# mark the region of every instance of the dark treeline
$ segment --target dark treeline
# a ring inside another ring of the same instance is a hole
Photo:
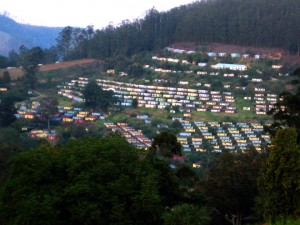
[[[66,59],[74,59],[90,57],[101,59],[118,55],[130,56],[141,51],[150,51],[165,47],[175,42],[190,41],[198,43],[217,42],[232,44],[246,45],[258,47],[282,47],[288,50],[293,54],[300,54],[300,28],[297,21],[300,15],[300,2],[293,0],[282,1],[277,0],[207,0],[175,8],[165,12],[159,12],[154,8],[147,11],[146,16],[142,19],[138,19],[132,22],[128,21],[124,21],[118,26],[109,25],[105,28],[101,30],[95,30],[91,27],[84,29],[78,28],[66,27],[60,34],[57,40],[57,46],[60,50],[60,54]]]

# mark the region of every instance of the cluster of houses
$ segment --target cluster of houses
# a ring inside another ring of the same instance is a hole
[[[81,124],[79,123],[83,123],[87,121],[104,120],[105,116],[99,112],[97,112],[85,111],[83,108],[66,106],[58,106],[58,111],[56,115],[50,118],[50,121],[65,122],[69,123],[71,122]],[[43,119],[39,108],[41,103],[37,102],[33,102],[31,103],[26,105],[24,104],[17,110],[17,114],[15,114],[16,118],[21,119],[32,119],[36,118]]]
[[[131,127],[126,123],[119,123],[107,122],[103,125],[107,128],[115,132],[117,131],[118,132],[123,136],[127,139],[126,140],[134,146],[141,149],[148,149],[151,145],[152,141],[144,135],[141,131],[137,130],[136,130]]]
[[[181,54],[186,53],[186,54],[190,54],[197,53],[195,51],[191,50],[186,50],[169,47],[166,47],[166,50],[172,52]]]
[[[245,96],[244,99],[245,100],[252,100],[254,101],[254,105],[255,113],[258,115],[266,115],[267,111],[271,110],[274,106],[274,104],[281,100],[282,99],[278,99],[278,95],[276,94],[266,94],[266,89],[264,88],[255,88],[255,93],[254,97],[249,96]],[[248,111],[252,110],[251,107],[243,107],[243,110]]]
[[[187,112],[187,118],[190,111],[195,110],[201,112],[206,112],[233,114],[237,112],[237,108],[235,104],[236,100],[234,95],[229,91],[222,91],[208,90],[211,85],[204,85],[206,89],[198,89],[179,87],[168,87],[152,85],[146,85],[121,82],[109,80],[97,79],[96,82],[105,90],[112,90],[117,98],[120,100],[118,104],[125,106],[132,106],[133,99],[136,99],[139,107],[165,109],[170,109],[170,113],[174,113],[173,107],[176,106],[180,108],[182,112]],[[240,109],[244,111],[252,111],[259,115],[266,115],[266,112],[273,108],[273,106],[278,100],[278,95],[273,93],[267,93],[265,88],[254,87],[254,96],[247,96],[243,99],[250,101],[253,106],[246,106]],[[77,96],[79,90],[85,87],[88,83],[88,78],[81,77],[77,80],[72,80],[64,85],[57,93],[64,96],[70,95],[73,100],[81,97],[83,95]],[[190,85],[188,81],[179,81],[178,84],[182,86]],[[235,88],[241,90],[246,90],[246,87],[238,86]],[[166,80],[155,79],[159,83],[164,82],[165,84]],[[231,89],[230,85],[225,84],[224,88]],[[234,74],[223,74],[229,77],[234,76]],[[248,78],[248,75],[240,75],[238,76]],[[197,83],[196,86],[201,86],[201,83]],[[213,73],[217,75],[219,73]]]
[[[40,103],[38,102],[32,102],[30,103],[22,103],[22,104],[15,115],[17,119],[29,119],[40,118],[40,109],[39,111]]]
[[[172,120],[178,120],[183,127],[183,131],[178,134],[178,141],[182,144],[184,153],[193,151],[200,152],[205,152],[208,148],[213,152],[220,152],[224,150],[229,150],[233,151],[240,150],[244,151],[252,147],[259,151],[263,149],[263,146],[270,143],[270,135],[263,132],[263,125],[256,123],[244,123],[220,122],[188,121],[185,116],[181,118],[173,117]],[[105,117],[98,112],[90,112],[86,111],[82,108],[70,107],[59,107],[57,115],[50,120],[55,121],[59,121],[69,123],[83,123],[87,121],[94,121],[98,119],[105,119]],[[118,131],[126,138],[128,142],[139,148],[146,149],[151,146],[152,141],[148,138],[140,131],[135,130],[126,123],[117,123],[107,122],[103,125],[113,131]],[[36,117],[40,117],[39,110],[40,103],[34,102],[29,105],[22,105],[18,111],[17,118],[23,118],[32,119]],[[52,140],[57,140],[58,136],[54,130],[31,130],[28,137],[37,138],[46,138]],[[147,115],[137,115],[137,118],[147,121],[151,121]],[[273,97],[266,94],[267,99]],[[135,90],[134,93],[144,93]],[[257,92],[261,92],[264,90],[257,90]],[[137,88],[144,90],[140,87],[134,87]]]
[[[231,53],[221,52],[218,53],[214,52],[207,52],[206,54],[210,57],[225,57],[230,56],[232,58],[242,58],[246,59],[248,58],[252,58],[250,54]],[[195,51],[191,50],[176,49],[176,48],[167,47],[166,50],[171,52],[176,53],[182,54],[184,53],[189,54],[196,53]],[[258,54],[257,54],[253,56],[255,57],[253,58],[258,59],[262,57],[262,56]]]
[[[263,145],[266,145],[270,143],[270,135],[263,132],[263,125],[258,123],[244,123],[222,122],[213,122],[195,121],[191,122],[180,118],[172,118],[175,120],[179,120],[184,129],[184,131],[180,133],[177,138],[180,143],[182,144],[184,152],[189,152],[193,151],[200,152],[205,152],[208,148],[213,152],[220,152],[223,150],[237,151],[238,150],[244,151],[252,147],[259,151],[263,150]]]
[[[134,99],[137,99],[139,107],[165,109],[168,107],[172,108],[174,106],[185,109],[188,111],[192,110],[203,111],[208,111],[218,113],[222,112],[227,113],[236,113],[237,109],[233,104],[235,103],[235,99],[231,92],[212,91],[206,90],[201,90],[186,88],[182,88],[144,85],[120,82],[107,80],[97,79],[97,83],[105,90],[110,90],[114,91],[116,97],[119,97],[121,106],[131,106]],[[66,83],[66,89],[60,89],[59,94],[63,93],[67,91],[72,91],[72,87],[74,87],[74,83],[79,81],[72,80],[70,83]]]
[[[87,122],[92,122],[98,120],[105,120],[105,116],[101,113],[96,111],[86,111],[82,108],[66,106],[64,107],[59,107],[58,111],[59,113],[56,117],[52,118],[50,118],[54,121],[60,121],[69,123],[71,122],[75,123],[80,124]]]
[[[243,78],[248,80],[254,83],[262,83],[263,81],[263,79],[261,78],[254,77],[250,79],[249,76],[250,75],[244,74],[240,74],[236,75],[233,73],[225,73],[221,74],[218,72],[212,72],[208,73],[207,71],[199,71],[198,70],[197,75],[202,75],[217,76],[221,76],[231,78],[235,78],[235,77],[239,78]],[[229,64],[232,65],[237,65],[238,67],[238,64]],[[242,70],[241,68],[240,72]],[[226,88],[225,85],[224,88]],[[236,88],[239,89],[239,87]],[[246,88],[245,86],[244,88]]]
[[[223,63],[219,63],[215,65],[210,66],[214,69],[225,69],[237,71],[245,71],[247,70],[247,66],[246,65],[238,64],[231,64]]]
[[[180,63],[187,64],[192,64],[186,60],[175,59],[173,58],[168,58],[162,57],[152,56],[152,60],[154,60],[166,62]]]
[[[59,137],[55,130],[44,130],[34,129],[30,131],[28,135],[31,138],[43,138],[47,139],[52,140],[54,141],[59,139]]]
[[[259,55],[261,54],[256,54],[253,56],[250,54],[244,53],[244,54],[233,52],[234,53],[218,52],[220,53],[214,52],[207,52],[206,54],[210,57],[226,57],[230,56],[232,58],[241,58],[245,59],[250,58],[258,59],[266,57],[274,58],[279,59],[277,58],[282,58],[284,57],[284,53],[282,52],[278,52],[271,54],[272,53],[267,54]],[[184,54],[182,53],[189,54],[196,53],[196,52],[192,50],[176,49],[178,48],[167,47],[166,50],[174,53]]]
[[[223,69],[223,70],[226,69],[236,71],[245,71],[249,68],[246,65],[238,64],[220,63],[218,63],[214,65],[211,65],[211,68],[218,70]],[[162,57],[152,56],[152,60],[162,61],[165,62],[178,63],[187,64],[187,65],[191,64],[190,62],[186,60],[182,60],[174,58],[168,58]],[[178,72],[182,73],[182,71],[178,71],[166,69],[158,68],[152,68],[148,65],[145,65],[144,68],[148,68],[152,69],[156,72],[169,73],[178,73]],[[207,63],[198,63],[198,66],[201,67],[206,67],[207,65]],[[191,73],[194,71],[183,71],[183,73]]]
[[[244,54],[233,52],[234,53],[218,52],[220,53],[213,52],[209,52],[206,54],[210,57],[226,57],[230,56],[232,58],[239,58],[246,59],[250,58],[259,59],[263,57],[264,56],[258,55],[260,54],[255,54],[253,58],[250,54],[244,53],[246,54]]]
[[[58,85],[58,89],[59,88],[62,90],[58,91],[58,94],[68,98],[71,100],[78,102],[84,102],[83,94],[79,91],[83,88],[88,84],[88,79],[83,77],[81,77],[77,80],[71,80],[71,82],[68,82],[64,85]]]

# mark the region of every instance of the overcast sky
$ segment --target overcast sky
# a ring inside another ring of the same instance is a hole
[[[114,25],[118,25],[123,20],[128,19],[132,22],[132,19],[144,17],[146,11],[153,7],[154,7],[159,11],[165,11],[178,6],[187,4],[197,1],[195,0],[0,0],[0,13],[7,12],[16,20],[19,22],[35,25],[50,26],[54,27],[55,26],[63,27],[67,26],[80,27],[85,27],[89,25],[94,25],[94,27],[100,29],[107,26],[111,21]]]

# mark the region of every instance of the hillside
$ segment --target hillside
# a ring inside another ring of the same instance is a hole
[[[41,65],[40,70],[42,72],[45,72],[55,70],[64,69],[74,67],[82,67],[96,63],[97,65],[98,61],[99,60],[91,59],[82,59],[80,60],[76,60],[63,62],[59,62],[52,64]],[[23,71],[19,68],[10,68],[9,70],[5,69],[0,69],[0,77],[2,77],[4,71],[8,71],[12,80],[16,80],[19,77],[23,76]]]
[[[11,50],[18,50],[20,45],[24,45],[29,48],[38,46],[42,48],[49,48],[55,44],[55,40],[62,28],[55,27],[51,27],[35,26],[23,24],[18,23],[11,19],[3,15],[0,15],[0,55],[7,56]]]
[[[295,65],[300,64],[300,55],[292,55],[287,49],[275,47],[271,48],[272,47],[257,47],[240,45],[228,44],[212,42],[213,43],[207,43],[207,50],[213,52],[222,52],[231,53],[235,52],[240,53],[244,53],[248,51],[255,52],[255,53],[272,57],[276,57],[276,55],[280,55],[282,59],[283,59],[285,63]],[[177,42],[170,45],[170,47],[180,49],[187,50],[197,50],[199,47],[197,43],[195,42]]]
[[[75,43],[75,45],[69,46],[62,46],[68,54],[62,56],[63,58],[78,59],[88,56],[92,58],[103,59],[115,56],[123,56],[130,57],[143,51],[158,51],[175,43],[182,42],[194,42],[197,46],[212,43],[218,43],[237,46],[248,46],[246,48],[277,48],[282,49],[289,55],[300,55],[300,29],[298,22],[300,15],[300,1],[294,0],[289,0],[285,1],[275,0],[208,0],[206,1],[197,1],[191,4],[178,7],[165,12],[160,12],[153,8],[148,10],[144,18],[135,20],[132,22],[125,22],[117,27],[109,26],[88,36],[85,41],[77,40],[76,31],[75,29],[71,36],[71,43]],[[67,50],[73,47],[73,51],[67,51]]]
[[[11,49],[17,49],[22,43],[28,47],[37,46],[48,48],[54,44],[56,38],[61,41],[56,44],[61,51],[59,57],[68,60],[87,58],[105,59],[116,56],[124,56],[129,57],[144,51],[155,51],[179,42],[194,42],[197,46],[209,43],[217,43],[235,46],[243,46],[243,48],[274,48],[283,49],[286,55],[300,55],[300,29],[298,22],[300,15],[300,1],[294,0],[281,1],[277,0],[208,0],[206,1],[195,1],[194,3],[174,8],[168,11],[160,12],[153,8],[148,10],[144,18],[137,19],[132,22],[127,21],[115,27],[110,25],[100,30],[95,30],[88,28],[72,28],[64,30],[58,35],[62,28],[49,28],[18,24],[14,21],[4,16],[0,16],[0,54],[6,54]],[[71,40],[64,40],[67,36]]]

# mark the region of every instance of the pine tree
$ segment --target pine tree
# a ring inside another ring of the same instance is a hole
[[[273,221],[279,218],[286,218],[296,215],[300,208],[300,155],[300,149],[297,143],[297,131],[293,128],[289,128],[285,129],[279,129],[277,132],[271,148],[269,158],[263,168],[260,176],[258,180],[258,184],[260,189],[260,196],[258,199],[258,206],[262,211],[263,215],[266,220]]]

